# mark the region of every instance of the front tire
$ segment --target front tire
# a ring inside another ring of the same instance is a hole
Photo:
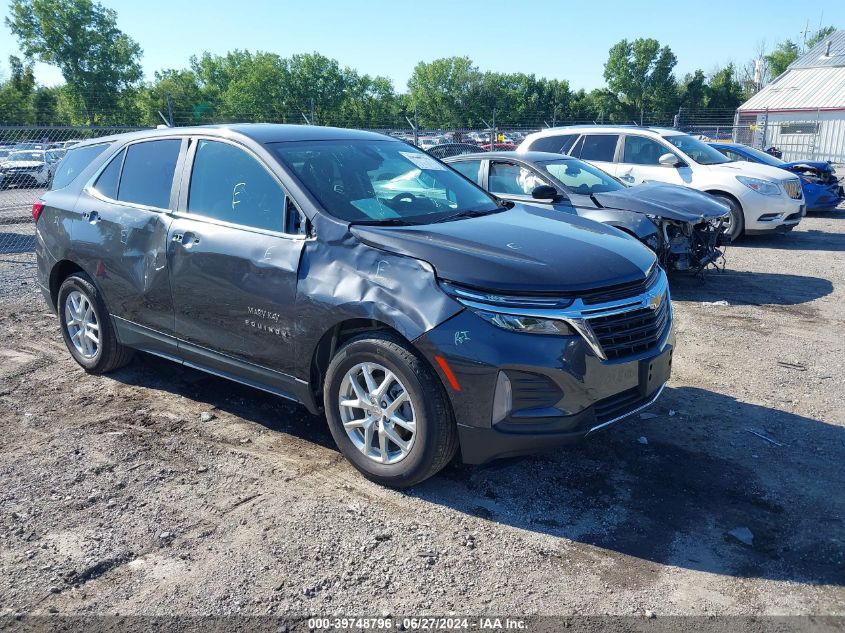
[[[111,318],[100,293],[88,275],[84,273],[76,273],[66,278],[59,290],[57,302],[60,327],[65,344],[76,362],[88,372],[94,374],[102,374],[126,365],[133,357],[133,350],[122,345],[118,342]]]
[[[324,386],[324,404],[329,428],[340,451],[365,477],[383,485],[400,488],[414,485],[434,475],[450,461],[458,447],[457,432],[449,403],[442,384],[425,361],[399,337],[385,332],[372,332],[353,338],[339,350],[329,365]]]
[[[713,195],[729,205],[730,209],[729,218],[730,223],[725,232],[730,238],[732,242],[737,240],[744,234],[744,216],[743,211],[738,202],[731,197],[720,193],[713,193]]]

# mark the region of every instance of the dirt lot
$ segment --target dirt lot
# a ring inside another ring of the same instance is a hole
[[[0,612],[160,614],[418,614],[423,613],[606,614],[845,614],[845,337],[845,210],[832,215],[807,218],[792,235],[748,240],[728,251],[728,271],[699,280],[673,280],[678,348],[670,387],[651,413],[632,419],[581,445],[549,455],[500,461],[481,468],[453,464],[432,480],[404,493],[383,489],[362,479],[336,452],[323,420],[279,399],[149,357],[139,357],[127,368],[108,377],[87,376],[71,360],[33,284],[5,284],[0,305]]]

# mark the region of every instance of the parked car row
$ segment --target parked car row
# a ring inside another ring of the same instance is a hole
[[[391,486],[410,486],[438,472],[459,450],[465,462],[477,463],[577,441],[642,410],[657,399],[670,376],[674,350],[673,315],[666,273],[654,251],[601,216],[609,209],[648,217],[629,218],[632,230],[672,254],[672,229],[717,220],[728,208],[680,187],[670,197],[628,196],[616,180],[580,160],[553,154],[503,154],[477,153],[474,179],[470,160],[453,162],[468,178],[415,146],[380,134],[321,127],[270,125],[232,125],[143,131],[84,142],[70,149],[55,171],[52,186],[33,207],[39,282],[46,301],[58,313],[61,332],[70,354],[89,373],[105,373],[128,363],[134,350],[144,351],[300,402],[313,413],[324,413],[337,447],[364,476]],[[502,191],[495,197],[479,185]],[[717,223],[706,235],[721,235]],[[675,253],[689,259],[708,255]]]
[[[708,144],[689,135],[672,129],[631,126],[593,126],[552,128],[529,135],[519,147],[519,151],[542,151],[567,154],[585,161],[629,184],[660,182],[686,186],[719,198],[729,209],[725,230],[733,241],[745,234],[757,234],[789,231],[799,224],[807,209],[799,176],[770,165],[732,160]]]

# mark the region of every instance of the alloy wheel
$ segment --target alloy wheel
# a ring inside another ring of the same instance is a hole
[[[377,363],[368,362],[355,365],[346,373],[340,385],[338,401],[342,423],[347,435],[357,449],[373,461],[384,464],[391,464],[401,461],[411,452],[416,436],[416,417],[408,391],[402,382],[391,370]]]
[[[96,313],[90,300],[82,292],[75,290],[68,294],[65,303],[65,322],[69,339],[78,353],[84,358],[89,359],[95,358],[100,348],[100,328]]]

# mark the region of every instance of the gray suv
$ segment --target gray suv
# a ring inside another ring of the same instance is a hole
[[[672,313],[666,278],[649,249],[617,230],[573,216],[501,202],[436,159],[403,142],[373,133],[309,126],[235,125],[147,131],[81,143],[70,150],[56,171],[52,188],[35,206],[38,272],[43,294],[58,315],[62,335],[72,356],[89,373],[119,369],[138,349],[300,402],[313,413],[324,413],[339,449],[367,477],[387,485],[410,486],[438,472],[458,450],[469,464],[576,441],[647,406],[657,398],[669,376],[673,351]]]

